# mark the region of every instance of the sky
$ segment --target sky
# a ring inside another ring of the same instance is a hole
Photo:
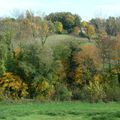
[[[0,17],[13,16],[15,16],[17,12],[18,13],[20,14],[22,11],[29,10],[33,11],[37,14],[42,14],[46,15],[52,12],[63,12],[61,11],[69,12],[73,12],[71,13],[80,15],[83,20],[89,20],[92,18],[99,17],[106,18],[110,16],[120,16],[120,0],[0,0]]]

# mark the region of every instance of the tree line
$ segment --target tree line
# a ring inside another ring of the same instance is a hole
[[[0,21],[0,100],[19,99],[35,99],[43,101],[48,100],[76,100],[96,102],[101,101],[120,101],[120,32],[119,30],[120,18],[109,17],[107,20],[98,18],[93,19],[88,22],[82,21],[79,15],[73,14],[69,12],[52,13],[48,15],[43,18],[39,16],[35,16],[31,11],[26,11],[25,15],[17,17],[16,19],[12,18],[2,18]],[[55,34],[68,34],[79,37],[84,37],[88,38],[88,43],[90,44],[82,45],[82,41],[75,40],[71,38],[64,41],[56,45],[51,46],[46,44],[48,37]]]

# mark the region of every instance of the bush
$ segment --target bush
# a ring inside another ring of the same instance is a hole
[[[11,73],[5,73],[0,79],[0,91],[1,89],[0,94],[1,99],[19,99],[24,98],[27,94],[27,85],[23,82],[22,81],[20,78],[21,77],[16,76]]]
[[[41,83],[37,83],[34,87],[35,87],[35,92],[36,94],[35,99],[42,101],[49,100],[51,100],[54,93],[54,86],[50,84],[47,80],[43,80]]]
[[[80,94],[82,100],[86,100],[92,102],[96,102],[103,101],[105,99],[106,95],[105,91],[104,90],[103,84],[102,84],[98,81],[93,81],[89,83],[89,85],[84,87],[81,92],[81,96]]]
[[[56,88],[56,90],[55,94],[54,99],[58,101],[64,101],[71,100],[72,92],[71,94],[71,90],[70,92],[67,87],[65,85],[61,84],[62,85],[58,85]]]
[[[106,97],[106,101],[120,101],[120,86],[116,85],[112,85],[106,84],[105,87]]]
[[[72,99],[75,100],[82,100],[83,96],[82,98],[82,93],[85,93],[83,92],[82,91],[79,87],[73,87],[72,90]]]

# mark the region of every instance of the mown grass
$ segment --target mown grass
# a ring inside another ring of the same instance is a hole
[[[9,104],[4,103],[0,103],[0,120],[120,120],[120,104],[118,103],[93,103],[95,104],[76,102],[55,102],[47,103],[33,102],[30,102],[26,103],[18,103],[20,104],[12,103],[7,103]]]

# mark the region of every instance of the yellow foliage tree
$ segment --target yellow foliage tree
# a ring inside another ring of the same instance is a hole
[[[27,90],[27,85],[21,80],[19,76],[16,76],[11,73],[5,73],[0,79],[0,89],[2,89],[2,94],[3,94],[5,99],[9,98],[12,99],[20,99],[26,97],[27,93],[28,95]]]
[[[81,23],[81,32],[90,40],[93,34],[94,35],[95,34],[95,30],[94,26],[89,24],[88,22],[84,21]]]
[[[106,96],[104,89],[104,86],[97,80],[93,80],[95,81],[90,82],[88,86],[87,85],[87,90],[90,95],[91,102],[96,102],[104,99]]]
[[[51,99],[52,95],[53,97],[54,91],[54,86],[49,83],[47,79],[46,81],[45,79],[40,83],[39,83],[34,86],[36,89],[35,88],[36,92],[36,96],[35,99],[40,100],[42,101]]]

